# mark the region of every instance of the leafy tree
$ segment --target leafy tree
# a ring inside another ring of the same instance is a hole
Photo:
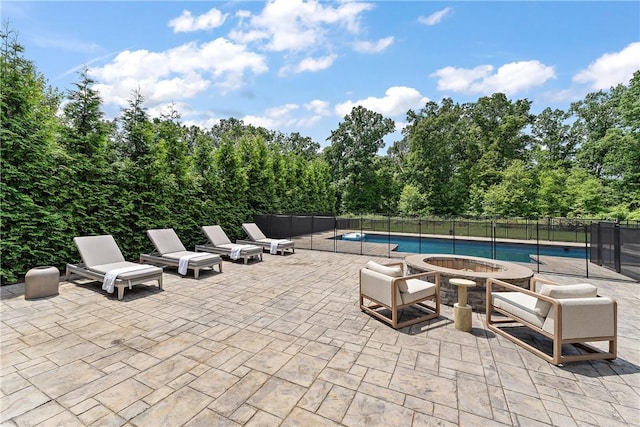
[[[398,209],[401,214],[408,215],[419,215],[423,214],[427,205],[427,201],[425,197],[416,186],[407,183],[403,188],[400,197]]]
[[[350,114],[344,117],[337,130],[332,131],[330,136],[331,146],[325,150],[325,157],[328,161],[338,194],[341,211],[356,213],[373,211],[379,206],[378,197],[375,193],[375,173],[373,169],[373,164],[376,153],[384,146],[383,137],[394,130],[395,124],[392,120],[361,106],[353,107]]]
[[[535,202],[535,181],[530,171],[522,160],[514,160],[502,173],[503,176],[501,182],[489,188],[485,195],[485,212],[491,215],[518,217],[536,217],[538,214]]]
[[[447,97],[440,105],[430,101],[418,113],[411,111],[407,114],[408,125],[403,132],[409,143],[410,150],[406,158],[406,176],[409,183],[416,187],[423,197],[426,204],[423,208],[425,213],[444,214],[452,214],[461,212],[467,197],[467,170],[472,167],[471,161],[475,156],[469,136],[473,128],[464,112],[466,108],[455,103]]]
[[[532,156],[540,166],[553,169],[559,167],[569,169],[574,158],[577,142],[576,136],[571,131],[571,126],[567,124],[570,114],[561,110],[546,108],[533,120],[531,132],[533,137],[532,145]]]
[[[513,160],[521,160],[528,164],[527,153],[526,149],[529,143],[529,136],[523,132],[526,127],[531,124],[533,117],[529,112],[531,104],[529,100],[518,100],[514,102],[510,100],[502,93],[497,93],[489,97],[481,97],[470,109],[470,114],[475,124],[478,128],[478,139],[481,156],[475,164],[472,172],[474,176],[478,177],[478,183],[485,188],[499,183],[504,176],[502,172],[510,165]]]

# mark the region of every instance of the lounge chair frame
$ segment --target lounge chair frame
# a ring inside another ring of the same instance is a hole
[[[562,339],[563,309],[562,300],[557,299],[542,295],[535,291],[537,283],[559,285],[552,281],[535,277],[530,280],[530,289],[525,289],[497,279],[487,279],[486,286],[486,324],[488,329],[508,339],[546,361],[555,365],[563,364],[568,362],[592,360],[615,360],[617,350],[617,302],[609,297],[613,304],[613,336],[596,336],[573,339]],[[550,333],[514,314],[494,306],[492,296],[494,286],[499,286],[504,290],[522,293],[552,304],[549,313],[554,314],[554,332]],[[522,326],[532,330],[552,340],[552,354],[550,355],[509,333],[498,325]],[[587,352],[583,354],[571,355],[563,355],[562,350],[563,344],[571,344]],[[603,351],[586,343],[600,341],[608,341],[608,351]],[[496,312],[504,316],[497,319],[492,315]]]
[[[67,263],[66,268],[65,280],[72,282],[74,275],[104,283],[106,273],[105,269],[115,269],[138,265],[135,263],[126,261],[112,235],[99,235],[95,236],[80,236],[73,239],[82,259],[81,263]],[[157,280],[159,287],[162,291],[163,283],[163,269],[151,265],[145,269],[123,272],[116,278],[114,285],[118,290],[118,299],[123,300],[124,288],[150,281]]]
[[[292,240],[282,241],[287,239],[275,239],[266,237],[255,223],[243,223],[242,228],[248,236],[244,239],[235,240],[237,244],[251,244],[260,246],[264,249],[270,250],[271,246],[271,242],[276,240],[280,241],[276,253],[279,252],[284,255],[286,251],[291,251],[292,254],[295,253],[295,244]],[[250,228],[254,228],[253,232]]]
[[[145,254],[140,254],[140,262],[145,262],[156,265],[175,267],[179,268],[179,257],[169,257],[169,255],[184,254],[198,254],[195,252],[186,250],[186,249],[173,229],[163,229],[147,230],[147,235],[152,242],[155,248],[151,253]],[[215,271],[214,267],[218,264],[219,272],[222,272],[222,259],[220,256],[212,255],[205,257],[208,254],[202,254],[201,259],[195,258],[189,259],[188,265],[188,269],[193,270],[195,279],[199,279],[200,270],[207,269]]]
[[[436,318],[440,316],[440,276],[439,272],[426,272],[394,278],[390,277],[390,281],[391,305],[385,304],[365,294],[362,289],[363,267],[359,274],[359,292],[360,306],[361,310],[389,324],[396,329],[401,328]],[[426,278],[433,278],[433,282],[437,286],[433,295],[416,300],[406,304],[399,302],[397,298],[399,294],[399,285],[401,281],[413,279],[423,279]],[[410,306],[416,307],[422,311],[426,312],[426,314],[403,322],[399,322],[399,311]],[[396,263],[384,264],[389,267],[399,266],[404,272],[404,263]],[[388,309],[391,313],[391,318],[381,313],[382,309]],[[423,303],[428,300],[435,302],[435,308]],[[370,301],[365,304],[365,300]]]
[[[230,258],[231,250],[229,247],[216,246],[209,235],[208,231],[215,232],[207,226],[203,226],[202,229],[203,233],[208,237],[209,241],[207,244],[197,245],[194,248],[196,252],[207,252],[222,255]],[[247,247],[242,248],[239,258],[241,258],[246,266],[250,259],[256,259],[263,260],[263,248],[257,245],[253,242],[242,243],[236,242],[236,245],[251,245],[251,248]],[[220,226],[217,232],[221,233],[229,245],[233,245]]]
[[[214,267],[217,265],[221,274],[222,270],[222,259],[218,258],[217,260],[206,259],[199,261],[193,259],[189,260],[188,269],[193,270],[195,279],[199,278],[200,270],[210,270],[215,271]],[[164,257],[156,251],[146,254],[140,254],[140,262],[145,262],[156,265],[163,266],[168,266],[178,268],[179,266],[179,260]]]
[[[145,283],[153,280],[157,280],[159,289],[163,290],[163,273],[161,269],[160,272],[151,274],[142,272],[137,275],[135,274],[131,277],[125,280],[117,278],[114,285],[118,290],[117,299],[122,301],[124,294],[124,289],[128,287],[130,289],[135,285]],[[83,263],[73,264],[67,262],[65,281],[73,282],[73,275],[102,282],[104,279],[104,274],[92,271]]]

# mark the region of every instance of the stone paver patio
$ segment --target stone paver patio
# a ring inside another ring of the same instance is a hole
[[[23,284],[1,287],[0,425],[209,426],[304,426],[553,425],[609,426],[640,425],[640,290],[637,282],[596,280],[546,274],[542,276],[564,283],[590,282],[618,300],[618,357],[615,361],[581,362],[557,368],[485,329],[483,314],[475,313],[470,334],[454,329],[452,308],[444,305],[440,319],[397,331],[361,312],[358,306],[358,270],[372,257],[297,249],[292,256],[264,256],[264,261],[247,264],[224,262],[223,273],[202,272],[200,280],[179,277],[173,268],[165,271],[163,292],[152,284],[126,290],[123,302],[103,292],[98,282],[61,283],[59,296],[25,302]]]

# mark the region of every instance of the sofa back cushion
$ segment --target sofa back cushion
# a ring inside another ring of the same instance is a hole
[[[597,288],[590,284],[584,284],[562,285],[554,285],[544,284],[539,293],[556,299],[575,298],[582,298],[597,297]]]
[[[546,296],[556,299],[581,298],[597,297],[597,289],[594,285],[586,284],[560,285],[543,284],[539,293]],[[534,309],[537,314],[544,317],[547,315],[552,305],[549,302],[538,299]]]

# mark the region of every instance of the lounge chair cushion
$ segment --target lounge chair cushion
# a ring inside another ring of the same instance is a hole
[[[105,274],[111,271],[123,268],[140,266],[142,264],[125,261],[121,262],[117,262],[91,266],[90,269],[91,270],[101,274]],[[124,280],[128,280],[131,278],[147,275],[163,271],[162,269],[156,266],[148,265],[146,269],[141,269],[129,272],[125,272],[118,275],[118,278]]]
[[[102,264],[125,262],[125,259],[121,252],[112,235],[101,235],[97,236],[89,236],[75,237],[73,240],[79,251],[83,262],[89,268]]]
[[[409,304],[423,299],[430,296],[434,295],[436,290],[436,284],[422,280],[418,279],[410,279],[401,281],[406,287],[406,291],[401,290],[400,294],[403,304]]]
[[[177,252],[186,251],[186,249],[173,229],[155,229],[153,230],[148,230],[147,234],[153,243],[160,255]]]
[[[248,235],[250,239],[258,241],[259,240],[263,240],[267,239],[258,226],[254,223],[244,223],[243,222],[242,227]]]
[[[184,256],[194,255],[195,253],[191,251],[181,251],[177,252],[169,253],[162,254],[164,258],[174,259],[178,260]],[[208,259],[216,259],[220,257],[214,254],[206,253],[197,253],[201,256],[191,258],[195,262],[197,262]]]
[[[369,261],[366,265],[366,268],[391,277],[402,277],[403,273],[402,269],[398,266],[390,267],[379,264],[373,261]],[[406,292],[406,290],[401,290],[402,292]]]
[[[492,302],[494,307],[501,309],[518,317],[538,327],[542,327],[546,317],[539,315],[540,309],[536,307],[538,301],[538,298],[519,292],[492,292]]]

